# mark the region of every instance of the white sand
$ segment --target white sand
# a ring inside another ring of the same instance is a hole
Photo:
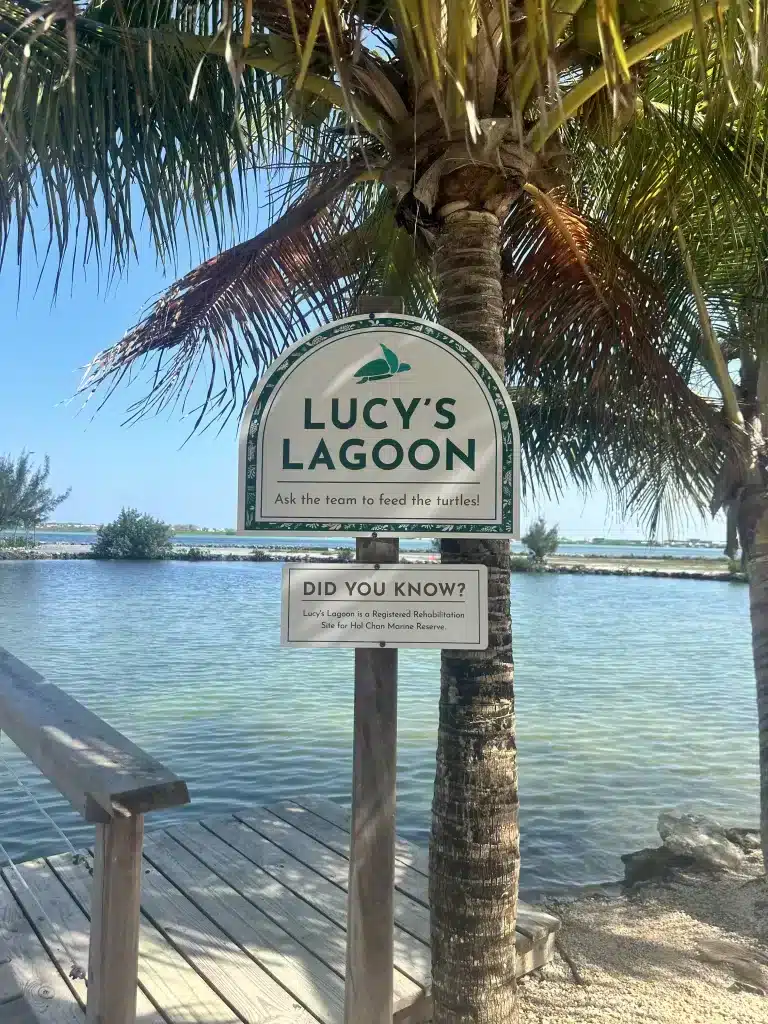
[[[559,955],[550,965],[524,980],[521,989],[521,1024],[723,1024],[768,1024],[768,998],[742,987],[746,985],[768,989],[768,880],[751,875],[681,876],[672,884],[650,884],[617,899],[597,897],[550,905],[563,922],[561,936],[567,951],[591,984],[586,988],[575,984],[571,972]],[[714,956],[726,962],[708,962]]]

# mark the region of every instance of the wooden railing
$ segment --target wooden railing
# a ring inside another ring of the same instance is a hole
[[[0,647],[0,728],[87,821],[96,825],[87,993],[87,1024],[135,1024],[138,956],[142,845],[145,813],[189,803],[187,784],[59,688]]]

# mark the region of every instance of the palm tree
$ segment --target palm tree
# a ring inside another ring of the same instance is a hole
[[[152,391],[134,412],[160,408],[184,396],[201,363],[211,367],[207,391],[196,421],[237,408],[249,384],[244,371],[261,368],[296,333],[349,311],[361,291],[398,292],[411,312],[433,315],[480,350],[530,404],[527,456],[557,473],[572,465],[585,480],[591,468],[626,487],[629,481],[597,444],[610,427],[636,451],[644,438],[672,482],[685,477],[697,452],[677,456],[665,428],[679,438],[682,422],[699,437],[712,424],[708,406],[691,393],[666,347],[655,290],[596,224],[573,210],[563,148],[573,135],[610,136],[631,117],[659,55],[679,43],[695,65],[726,68],[718,95],[728,96],[732,55],[759,69],[763,42],[761,7],[723,1],[676,9],[665,0],[618,4],[617,0],[569,0],[533,5],[497,0],[227,0],[197,3],[100,0],[80,9],[73,3],[0,0],[1,41],[0,226],[7,242],[14,228],[18,255],[30,238],[35,203],[44,206],[59,259],[75,238],[117,270],[129,262],[137,205],[163,258],[176,255],[179,232],[195,231],[203,246],[224,244],[229,217],[245,219],[256,184],[265,185],[271,223],[255,236],[213,257],[179,280],[123,339],[95,359],[85,388],[115,387],[141,358],[155,361]],[[489,567],[490,642],[488,651],[443,653],[431,862],[434,1024],[508,1024],[516,1015],[514,940],[519,853],[508,542],[445,539],[444,561],[483,563]],[[580,428],[573,398],[593,429]]]
[[[649,120],[663,121],[663,135],[678,142],[664,151],[638,136],[648,132],[647,124],[634,124],[614,153],[611,172],[625,190],[620,197],[607,177],[585,206],[665,291],[670,319],[669,337],[677,351],[676,362],[692,393],[707,394],[719,412],[708,441],[713,469],[700,475],[702,486],[709,475],[714,481],[708,503],[712,514],[724,509],[727,516],[726,554],[734,560],[739,550],[749,579],[751,624],[757,695],[762,853],[768,866],[768,364],[765,346],[768,318],[768,185],[762,172],[767,155],[764,90],[737,109],[705,104],[688,76],[668,76],[661,96],[646,92]],[[631,492],[625,493],[625,507],[659,507],[659,478],[652,473],[638,472]],[[690,148],[708,155],[701,169],[710,181],[690,182]],[[641,198],[649,194],[649,178],[656,197],[651,220]],[[721,69],[710,65],[706,74],[715,80]],[[716,81],[710,82],[710,93],[716,92]]]

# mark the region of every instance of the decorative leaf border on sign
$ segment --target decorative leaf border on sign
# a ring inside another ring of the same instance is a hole
[[[289,350],[261,387],[248,424],[245,464],[243,533],[274,532],[365,534],[438,534],[515,536],[517,531],[515,483],[517,474],[515,460],[519,458],[516,419],[513,426],[509,397],[499,386],[496,376],[487,363],[472,350],[467,343],[438,325],[406,316],[365,314],[339,321],[312,334]],[[263,414],[276,388],[288,371],[312,349],[340,335],[345,335],[374,327],[387,327],[397,330],[422,334],[452,350],[471,366],[490,394],[499,419],[502,441],[501,501],[502,509],[501,523],[481,524],[410,523],[294,522],[257,520],[256,515],[257,473],[257,440]]]

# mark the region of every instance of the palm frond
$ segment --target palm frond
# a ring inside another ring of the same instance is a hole
[[[203,250],[226,245],[248,217],[254,174],[277,163],[307,166],[309,171],[361,148],[345,127],[346,115],[328,121],[329,105],[316,109],[323,96],[312,92],[298,107],[291,87],[292,70],[273,54],[280,35],[253,37],[234,82],[225,58],[226,42],[212,27],[218,6],[179,4],[98,4],[66,22],[49,17],[50,4],[0,0],[0,256],[15,235],[17,260],[21,261],[26,239],[34,244],[42,222],[48,226],[48,243],[61,259],[68,248],[79,241],[84,261],[93,256],[119,271],[135,249],[135,225],[145,217],[160,259],[176,261],[179,245],[191,235]],[[337,89],[331,80],[314,77],[315,88]],[[71,31],[75,40],[74,62],[70,64]],[[271,20],[260,11],[257,27]]]
[[[570,478],[584,488],[599,478],[623,510],[633,509],[653,528],[683,498],[704,510],[721,456],[723,427],[716,408],[693,392],[688,381],[695,359],[680,359],[681,351],[667,341],[668,313],[663,290],[623,253],[603,227],[575,213],[562,199],[543,202],[536,194],[520,197],[506,222],[503,267],[510,322],[507,345],[507,371],[514,393],[537,399],[527,411],[526,428],[521,431],[531,485],[556,493]]]
[[[225,241],[228,223],[246,212],[246,184],[259,156],[247,141],[264,137],[267,110],[274,139],[285,131],[281,98],[271,77],[250,69],[245,72],[246,86],[238,93],[221,61],[205,60],[178,35],[170,32],[132,33],[78,17],[76,63],[69,71],[63,31],[50,30],[34,41],[34,25],[24,27],[23,8],[8,0],[0,2],[0,247],[15,233],[18,260],[33,222],[39,227],[38,207],[48,225],[50,241],[61,258],[77,235],[85,259],[106,244],[108,260],[119,269],[133,251],[135,224],[145,215],[157,250],[163,257],[174,258],[179,240],[193,231],[204,245]],[[194,81],[197,102],[189,102]]]
[[[519,386],[512,383],[510,389],[520,426],[524,493],[556,500],[568,487],[575,485],[586,494],[599,482],[619,515],[631,515],[642,521],[652,536],[662,527],[672,529],[682,510],[693,508],[704,516],[727,448],[727,436],[716,406],[709,403],[695,404],[690,415],[680,416],[678,409],[661,410],[626,404],[625,396],[604,395],[598,403],[578,385]]]
[[[209,386],[195,410],[194,430],[205,420],[225,418],[238,408],[267,364],[287,345],[320,324],[353,313],[362,294],[400,295],[407,312],[428,317],[434,316],[435,304],[429,251],[397,224],[391,199],[375,182],[349,184],[362,165],[343,169],[324,187],[317,185],[266,231],[194,269],[163,294],[122,340],[95,358],[79,389],[90,396],[103,387],[107,396],[147,360],[156,364],[150,393],[130,408],[131,419],[180,401],[183,409],[198,372],[207,365]]]
[[[337,238],[361,222],[374,199],[378,186],[371,182],[351,187],[366,165],[362,163],[327,169],[325,181],[317,183],[304,197],[269,227],[250,240],[211,258],[181,278],[151,306],[142,320],[118,343],[96,356],[79,389],[90,394],[106,384],[108,395],[145,360],[156,361],[151,393],[132,409],[135,416],[181,401],[181,407],[198,371],[207,363],[209,374],[208,389],[197,413],[196,428],[208,413],[225,416],[236,409],[251,385],[251,371],[257,376],[285,345],[320,321],[341,317],[349,306],[351,268]]]

